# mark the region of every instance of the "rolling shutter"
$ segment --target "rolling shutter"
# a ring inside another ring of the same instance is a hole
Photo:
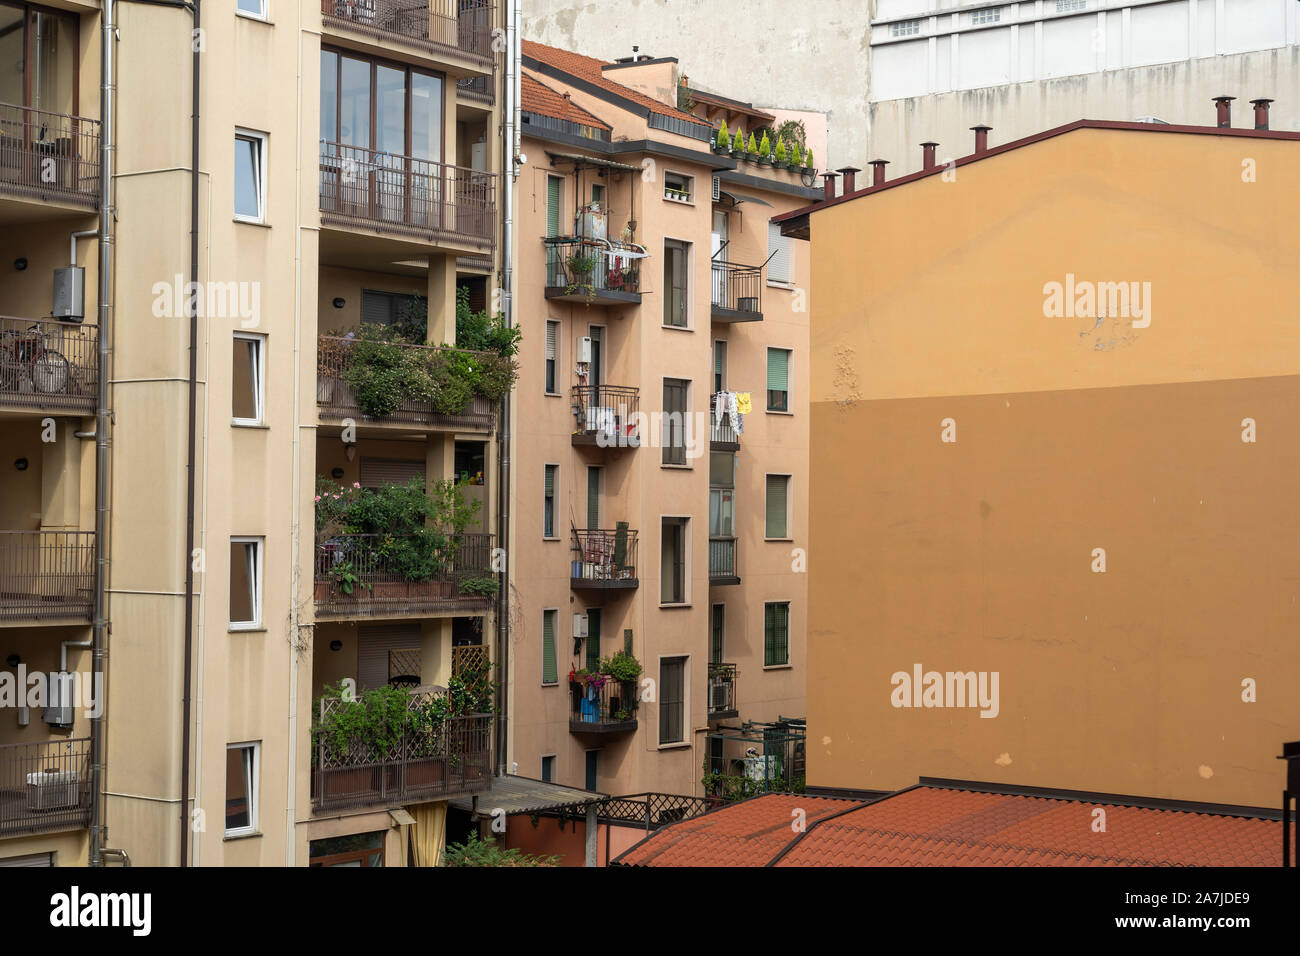
[[[378,488],[384,485],[405,485],[415,478],[423,479],[426,469],[426,462],[417,460],[382,459],[361,457],[359,481],[363,488]]]
[[[787,523],[788,476],[767,475],[766,482],[765,538],[789,538]]]
[[[555,361],[557,358],[557,341],[559,324],[548,320],[546,328],[546,351],[545,356],[548,361]]]
[[[768,391],[784,392],[788,390],[789,378],[788,369],[790,352],[786,349],[769,348],[767,352],[768,361],[767,366],[767,387]]]
[[[547,185],[547,236],[560,236],[560,210],[562,194],[562,179],[554,176],[548,176]]]
[[[789,237],[782,236],[779,224],[768,222],[768,253],[771,258],[768,265],[768,280],[773,282],[788,283],[793,282],[793,267]]]
[[[589,608],[586,612],[588,619],[588,636],[586,640],[586,665],[589,670],[594,670],[599,666],[600,652],[601,608]]]
[[[555,629],[556,611],[552,610],[543,611],[542,659],[542,683],[547,684],[553,684],[558,682],[558,672],[556,658]]]
[[[421,630],[419,624],[404,623],[400,624],[363,626],[358,629],[357,646],[358,669],[357,680],[360,689],[371,689],[386,685],[390,677],[390,667],[391,651],[403,651],[421,647]]]

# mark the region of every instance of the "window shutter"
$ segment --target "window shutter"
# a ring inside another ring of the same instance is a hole
[[[554,361],[557,357],[557,349],[558,323],[552,321],[548,321],[546,327],[546,360]]]
[[[558,682],[558,674],[556,660],[555,633],[555,622],[556,612],[551,610],[543,612],[543,648],[542,679],[543,683],[552,684]]]
[[[362,291],[361,318],[364,323],[386,325],[392,322],[395,314],[392,294],[383,292]]]
[[[390,675],[390,651],[417,648],[421,645],[421,633],[419,624],[388,625],[364,626],[359,628],[357,634],[357,652],[358,666],[357,681],[360,689],[371,689],[387,685]]]
[[[775,604],[767,603],[765,607],[764,638],[764,662],[768,667],[774,663],[775,649]]]
[[[788,391],[788,377],[789,351],[784,349],[770,348],[767,351],[768,362],[767,369],[767,390],[772,391]]]
[[[560,210],[562,190],[562,179],[549,175],[547,183],[547,236],[560,236]]]
[[[546,465],[545,470],[544,489],[546,497],[553,497],[555,492],[555,475],[557,466],[553,465]]]
[[[629,655],[632,655],[633,651],[633,633],[632,629],[624,629],[624,652]]]
[[[405,485],[415,478],[423,479],[426,469],[426,462],[417,460],[402,460],[382,459],[361,457],[359,483],[365,488],[376,488],[386,485]]]
[[[720,200],[720,177],[716,176],[712,176],[712,201],[716,202]]]
[[[590,608],[586,611],[588,619],[588,636],[586,640],[586,665],[588,669],[593,670],[599,666],[600,652],[601,608]]]
[[[766,479],[766,538],[788,538],[787,517],[787,506],[788,476],[768,475]]]
[[[768,277],[770,281],[786,283],[793,281],[793,276],[790,239],[781,235],[780,224],[768,222],[768,252],[771,258],[768,267]]]
[[[712,637],[711,658],[713,663],[723,663],[724,657],[725,609],[725,605],[719,604],[713,606]]]
[[[599,517],[599,489],[600,469],[596,467],[589,467],[587,471],[587,529],[595,530],[600,528]]]

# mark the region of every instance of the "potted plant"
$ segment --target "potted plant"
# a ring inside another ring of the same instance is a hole
[[[772,147],[768,133],[765,130],[758,149],[758,157],[761,165],[770,165],[772,161],[772,157],[771,153]]]
[[[714,152],[718,154],[729,154],[731,147],[731,139],[725,119],[724,120],[716,135],[714,143]]]
[[[805,151],[803,162],[803,172],[807,174],[815,174],[816,170],[812,148],[810,148]]]
[[[757,141],[753,132],[751,132],[748,139],[747,150],[750,162],[756,162],[759,160],[759,146]]]
[[[744,131],[739,128],[732,134],[731,141],[731,155],[738,163],[742,163],[746,161],[746,140]]]
[[[352,596],[358,587],[370,588],[371,586],[362,580],[351,561],[345,561],[332,566],[329,571],[329,576],[333,580],[338,591],[345,596]]]
[[[773,155],[774,165],[780,169],[785,169],[789,166],[787,149],[783,139],[778,139]]]

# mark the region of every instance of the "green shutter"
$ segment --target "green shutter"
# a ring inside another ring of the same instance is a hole
[[[562,191],[562,180],[558,177],[550,176],[547,182],[547,236],[560,236],[560,210]]]
[[[624,652],[630,656],[633,654],[633,633],[632,629],[624,629]]]
[[[719,604],[713,606],[712,613],[712,633],[711,662],[716,663],[723,663],[724,647],[725,605]]]
[[[542,681],[546,684],[553,684],[558,682],[558,673],[556,660],[555,627],[556,610],[544,611],[543,619],[543,668]]]
[[[587,472],[587,528],[593,530],[600,528],[599,496],[600,474],[601,469],[597,467],[588,467]]]
[[[770,666],[774,663],[775,649],[775,604],[767,603],[765,606],[764,636],[764,666]]]
[[[766,479],[766,519],[765,536],[769,538],[788,538],[787,518],[788,476],[768,475]]]
[[[772,391],[787,391],[789,378],[789,351],[784,349],[768,348],[767,353],[768,360],[767,373],[767,390]]]
[[[545,468],[545,495],[549,498],[554,496],[555,488],[555,474],[557,466],[548,464]]]
[[[789,663],[789,603],[776,604],[775,621],[776,625],[774,638],[775,656],[773,663],[780,665]]]
[[[601,609],[596,608],[587,610],[588,622],[588,636],[586,640],[586,665],[589,670],[594,670],[599,666],[600,650]]]

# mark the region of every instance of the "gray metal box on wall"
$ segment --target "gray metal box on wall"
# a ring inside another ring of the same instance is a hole
[[[68,319],[83,320],[85,312],[85,268],[77,266],[54,269],[53,294],[53,317],[57,319]]]

